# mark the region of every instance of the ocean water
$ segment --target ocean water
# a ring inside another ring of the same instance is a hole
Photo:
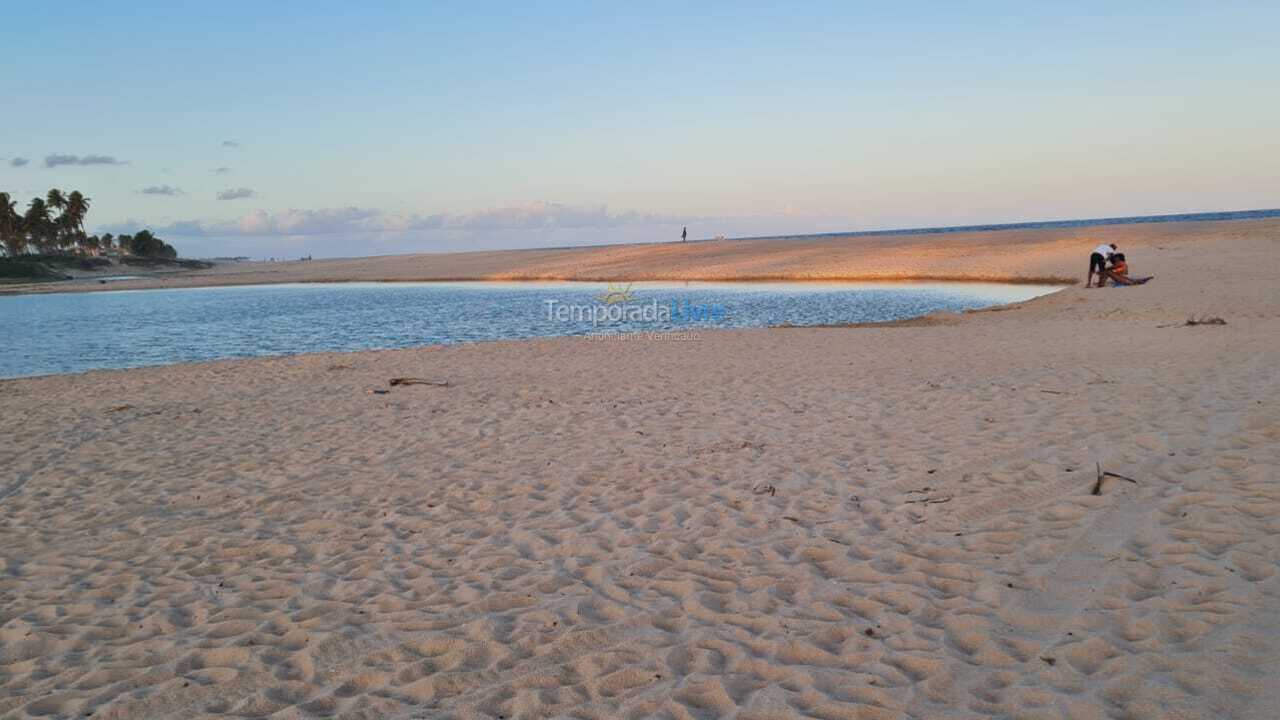
[[[1098,226],[1161,223],[1221,221],[1262,219],[1280,217],[1280,208],[1264,209],[1186,213],[1138,216],[1125,216],[1078,219],[1066,219],[990,224],[833,232],[799,235],[761,236],[734,239],[764,240],[771,239],[810,239],[830,237],[869,237],[911,235],[924,235],[1003,231],[1027,229],[1049,229],[1080,228]]]
[[[0,296],[0,377],[18,377],[244,357],[283,355],[323,351],[350,351],[536,337],[634,332],[673,332],[783,325],[816,325],[899,320],[942,310],[959,311],[1028,299],[1058,289],[1052,286],[975,283],[648,283],[620,284],[554,282],[460,283],[334,283]]]

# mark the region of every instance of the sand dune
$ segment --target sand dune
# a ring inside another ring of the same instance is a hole
[[[1280,484],[1280,272],[1277,224],[1262,222],[1106,229],[1153,284],[1126,289],[1070,289],[1012,307],[917,326],[700,332],[693,340],[611,342],[563,339],[213,363],[0,382],[0,717],[545,718],[1273,718],[1280,703]],[[1089,245],[1050,239],[936,252],[897,266],[891,254],[872,264],[892,271],[1074,273]],[[676,268],[729,267],[760,275],[796,267],[851,271],[812,247],[684,260]],[[606,250],[612,268],[638,277],[652,251]],[[406,386],[368,395],[398,375],[449,379],[450,387]],[[510,272],[566,272],[552,253]],[[1095,464],[1138,481],[1109,478],[1094,496]],[[1223,316],[1228,325],[1185,327],[1188,316]]]

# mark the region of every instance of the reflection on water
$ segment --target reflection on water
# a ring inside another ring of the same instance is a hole
[[[0,297],[0,377],[75,372],[98,368],[122,368],[224,358],[408,347],[418,345],[595,333],[826,324],[898,320],[941,310],[957,311],[1028,299],[1057,289],[1051,286],[974,283],[774,283],[644,282],[619,284],[554,282],[466,283],[334,283],[55,294]]]

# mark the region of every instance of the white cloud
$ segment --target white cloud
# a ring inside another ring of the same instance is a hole
[[[140,189],[139,194],[149,195],[170,196],[175,196],[184,194],[180,188],[167,185],[162,185],[158,186],[151,186]]]
[[[77,166],[108,165],[125,165],[127,161],[119,160],[112,156],[97,154],[92,154],[83,156],[56,153],[46,156],[44,161],[46,169],[66,165]]]

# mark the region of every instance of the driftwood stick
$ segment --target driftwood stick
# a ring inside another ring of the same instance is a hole
[[[1206,317],[1199,319],[1192,317],[1185,322],[1187,326],[1210,325],[1226,325],[1227,323],[1223,318],[1217,317]]]
[[[447,380],[430,380],[418,378],[406,377],[397,377],[389,380],[389,385],[393,386],[410,385],[425,385],[443,387],[447,387],[449,384]]]
[[[920,499],[903,501],[906,504],[922,504],[926,505],[931,504],[941,504],[949,502],[954,498],[951,496],[946,496],[941,498],[934,498],[928,497]]]
[[[1116,473],[1105,471],[1101,468],[1100,462],[1096,462],[1096,481],[1090,494],[1097,496],[1101,494],[1102,486],[1103,482],[1106,477],[1113,477],[1131,482],[1131,483],[1138,484],[1135,479]]]

